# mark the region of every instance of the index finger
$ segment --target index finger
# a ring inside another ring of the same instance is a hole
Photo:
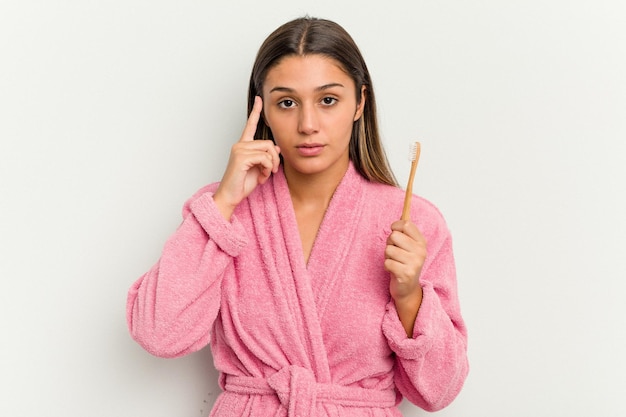
[[[242,142],[249,141],[253,141],[254,137],[260,117],[263,106],[262,100],[260,96],[256,96],[252,110],[249,116],[240,140]]]
[[[392,231],[399,231],[417,240],[423,238],[421,232],[417,226],[412,221],[399,220],[392,223],[391,228]]]

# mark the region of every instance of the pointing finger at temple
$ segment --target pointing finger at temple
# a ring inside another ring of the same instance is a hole
[[[239,142],[246,142],[253,141],[254,137],[260,117],[263,106],[262,100],[260,96],[256,96],[252,110],[249,116],[241,137]]]

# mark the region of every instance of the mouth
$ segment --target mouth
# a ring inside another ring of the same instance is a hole
[[[324,149],[325,145],[317,143],[306,143],[295,146],[298,152],[301,156],[316,156],[320,154]]]

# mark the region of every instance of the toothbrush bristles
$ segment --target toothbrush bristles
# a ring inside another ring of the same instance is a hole
[[[419,156],[420,150],[420,143],[418,142],[414,142],[410,147],[409,155],[409,159],[411,162],[416,160]]]
[[[405,191],[405,197],[403,210],[401,218],[403,220],[410,220],[410,207],[412,196],[412,190],[415,173],[419,159],[421,150],[421,146],[419,142],[414,142],[410,149],[409,157],[411,161],[411,168],[408,182],[407,187]]]

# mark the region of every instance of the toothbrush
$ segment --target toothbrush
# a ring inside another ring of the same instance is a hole
[[[413,182],[421,151],[421,146],[419,142],[415,142],[411,147],[409,156],[411,161],[411,168],[407,186],[406,191],[403,210],[401,220],[410,220],[410,206],[412,195]]]

